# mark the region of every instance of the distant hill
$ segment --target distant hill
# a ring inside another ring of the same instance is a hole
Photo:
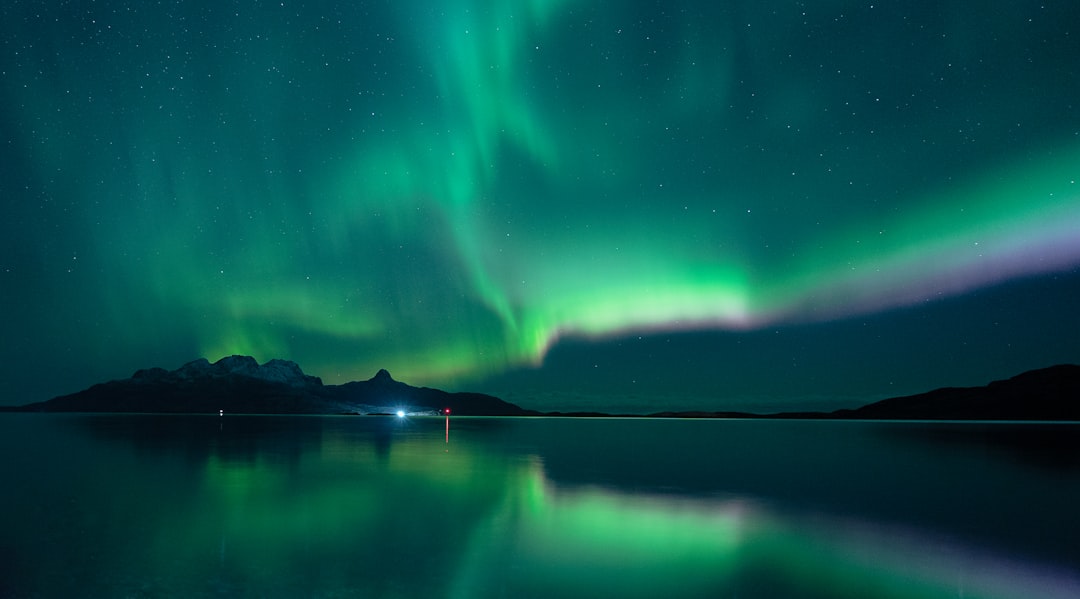
[[[537,414],[492,396],[475,393],[452,393],[425,387],[419,388],[394,380],[386,370],[380,370],[372,379],[337,385],[324,385],[320,378],[304,374],[296,363],[283,360],[271,360],[261,365],[250,356],[229,356],[212,363],[200,358],[171,371],[157,368],[136,371],[132,377],[94,385],[83,391],[16,408],[20,411],[67,412],[202,413],[288,414],[364,414],[404,412],[437,414],[448,408],[454,415],[483,415],[500,416]]]
[[[903,420],[1021,420],[1080,421],[1080,365],[1065,364],[1026,372],[1006,380],[993,382],[985,386],[960,388],[943,388],[915,395],[886,399],[855,409],[847,409],[830,412],[789,412],[770,414],[758,414],[743,412],[671,411],[649,414],[648,417],[694,418],[858,419]]]
[[[866,419],[967,420],[1063,420],[1080,421],[1080,365],[1064,364],[1022,373],[1006,380],[995,381],[985,386],[961,388],[943,388],[919,394],[882,400],[856,409],[833,412],[829,417]]]

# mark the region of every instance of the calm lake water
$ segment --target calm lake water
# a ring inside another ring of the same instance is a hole
[[[452,418],[437,418],[2,414],[0,420],[3,489],[0,511],[0,597],[572,597],[997,598],[1080,597],[1080,424],[890,423],[820,421]]]

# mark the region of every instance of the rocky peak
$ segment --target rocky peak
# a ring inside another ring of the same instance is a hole
[[[297,363],[292,361],[277,359],[273,359],[258,367],[256,377],[265,380],[285,383],[294,386],[309,384],[321,384],[321,379],[313,376],[305,375]]]
[[[255,378],[263,378],[259,376],[260,367],[257,361],[251,356],[235,355],[224,357],[213,364],[214,368],[221,374],[238,374],[248,376]]]
[[[212,364],[208,360],[201,358],[187,363],[174,371],[166,372],[161,369],[150,369],[137,372],[133,378],[145,381],[173,378],[180,381],[189,381],[240,376],[289,385],[295,387],[323,384],[318,377],[306,375],[295,362],[277,359],[273,359],[261,365],[251,356],[234,355],[221,358]]]
[[[133,374],[131,378],[137,381],[159,381],[169,376],[169,371],[159,367],[153,367],[146,369],[140,369]]]
[[[203,358],[199,358],[185,364],[171,373],[175,375],[182,380],[190,380],[205,377],[210,375],[211,365],[207,359]]]
[[[395,382],[389,372],[385,369],[380,369],[370,381],[377,382]]]

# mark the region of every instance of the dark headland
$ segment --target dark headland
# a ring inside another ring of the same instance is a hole
[[[229,356],[212,363],[200,358],[171,371],[160,368],[138,370],[132,377],[94,385],[83,391],[20,407],[17,411],[55,412],[206,413],[279,414],[384,414],[399,411],[436,414],[448,409],[455,415],[519,416],[538,414],[492,396],[476,393],[452,393],[425,387],[415,387],[393,379],[387,370],[380,370],[372,379],[336,385],[324,385],[320,378],[304,374],[295,362],[274,359],[261,365],[250,356]]]
[[[984,386],[942,388],[919,394],[885,399],[854,409],[847,409],[830,412],[795,412],[771,414],[753,414],[733,412],[664,412],[652,416],[703,417],[808,418],[890,420],[1008,420],[1031,421],[1080,421],[1080,365],[1063,364],[1025,372],[1005,380],[994,381]]]
[[[136,371],[132,377],[94,385],[85,390],[4,411],[45,412],[217,413],[272,414],[384,414],[402,410],[415,414],[439,414],[448,409],[455,415],[505,416],[614,416],[606,413],[582,412],[569,413],[532,411],[487,394],[455,392],[413,386],[394,380],[386,370],[380,370],[372,379],[336,385],[324,385],[320,378],[304,374],[295,362],[274,359],[260,365],[252,356],[230,356],[211,363],[204,359],[194,360],[173,371],[157,368]],[[1066,364],[1030,371],[980,387],[944,388],[920,394],[882,400],[859,408],[829,412],[798,412],[759,414],[746,412],[674,411],[640,415],[616,415],[635,417],[709,418],[864,419],[899,420],[1013,420],[1080,421],[1080,365]]]

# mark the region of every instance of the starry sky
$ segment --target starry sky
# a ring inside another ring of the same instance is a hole
[[[36,402],[152,366],[175,368],[192,359],[240,354],[293,360],[329,384],[368,379],[381,367],[409,384],[489,392],[529,408],[655,411],[666,409],[831,409],[947,385],[977,385],[1080,356],[1080,7],[1074,1],[991,1],[973,12],[970,2],[477,0],[295,1],[10,1],[0,9],[0,404]]]

